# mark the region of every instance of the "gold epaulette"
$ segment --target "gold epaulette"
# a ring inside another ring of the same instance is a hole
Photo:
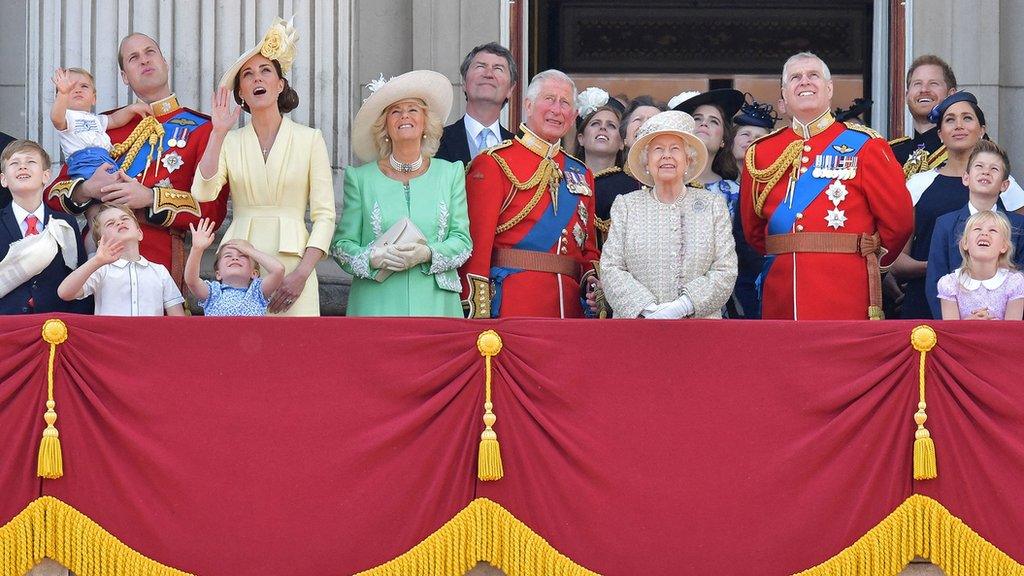
[[[562,151],[564,155],[575,160],[581,164],[585,166],[585,162],[568,153],[563,149]]]
[[[903,142],[911,140],[911,137],[907,136],[903,136],[888,141],[888,142],[891,146],[902,143]]]
[[[480,152],[482,153],[492,155],[497,151],[511,146],[513,142],[510,138],[509,140],[505,140],[494,146],[485,149]]]
[[[623,169],[617,166],[613,166],[599,171],[593,174],[595,181],[599,177],[623,171]]]
[[[928,168],[933,169],[944,163],[948,160],[948,152],[945,145],[943,144],[928,156]]]
[[[784,126],[760,137],[751,142],[750,147],[751,147],[758,142],[769,138],[785,130],[789,129],[789,126]]]
[[[867,134],[872,138],[884,138],[880,133],[869,127],[849,121],[845,121],[844,124],[847,128]]]

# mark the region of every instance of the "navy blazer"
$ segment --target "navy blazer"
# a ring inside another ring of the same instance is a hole
[[[65,312],[92,313],[92,298],[68,302],[61,299],[57,294],[57,288],[73,269],[67,268],[62,255],[58,252],[48,266],[34,277],[0,299],[0,314],[8,315],[14,314]],[[16,221],[12,205],[8,204],[0,209],[0,260],[6,257],[11,243],[23,238],[20,223]],[[71,225],[75,231],[78,254],[78,267],[86,261],[86,253],[78,226],[74,216],[52,211],[49,207],[44,206],[44,225],[48,225],[53,219],[63,220]],[[31,298],[35,307],[30,309],[28,303]]]
[[[965,206],[959,210],[942,215],[936,219],[928,257],[925,287],[926,298],[930,306],[933,318],[942,319],[941,306],[937,294],[937,283],[943,276],[956,270],[962,265],[962,259],[958,245],[970,214],[969,208]],[[1014,260],[1019,270],[1024,268],[1024,217],[1015,213],[1002,211],[1010,221],[1012,229],[1011,242],[1014,247]]]
[[[452,162],[461,161],[467,168],[472,158],[467,138],[464,116],[456,122],[444,128],[439,148],[434,157]],[[515,135],[499,124],[499,128],[502,140],[511,140]]]

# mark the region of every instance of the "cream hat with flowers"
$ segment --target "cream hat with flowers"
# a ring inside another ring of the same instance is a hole
[[[708,152],[703,142],[694,134],[695,122],[692,116],[684,112],[670,110],[658,114],[650,118],[637,130],[635,143],[630,148],[628,158],[628,165],[633,176],[647,186],[654,186],[653,177],[647,171],[647,166],[641,162],[641,158],[649,143],[658,136],[665,134],[671,134],[677,136],[695,152],[695,157],[689,161],[684,177],[684,183],[688,184],[705,169],[708,159]]]
[[[220,80],[219,86],[233,89],[235,78],[245,63],[256,54],[260,54],[271,60],[276,60],[281,66],[282,75],[288,74],[295,59],[296,45],[298,38],[298,33],[293,24],[294,16],[288,22],[278,17],[256,45],[244,53],[229,67]]]
[[[353,122],[352,135],[352,146],[356,156],[365,162],[375,161],[379,159],[379,151],[372,132],[373,125],[385,110],[393,104],[408,99],[418,99],[423,101],[431,112],[437,115],[444,124],[452,108],[453,98],[452,83],[443,74],[428,70],[415,70],[384,81],[383,74],[367,86],[372,94],[364,100]]]

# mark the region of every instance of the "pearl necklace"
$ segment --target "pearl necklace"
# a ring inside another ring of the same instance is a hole
[[[392,153],[389,157],[389,162],[392,168],[399,172],[408,173],[414,172],[420,169],[423,164],[423,157],[421,156],[414,162],[408,164],[399,162]]]

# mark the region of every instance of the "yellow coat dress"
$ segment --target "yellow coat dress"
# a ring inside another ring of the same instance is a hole
[[[214,199],[225,182],[230,185],[233,219],[221,242],[237,238],[246,239],[260,250],[278,258],[289,273],[297,267],[306,248],[318,248],[327,254],[334,233],[336,216],[331,168],[326,146],[320,130],[297,124],[285,117],[265,162],[256,133],[250,123],[226,134],[220,154],[217,173],[209,179],[203,178],[201,171],[196,170],[192,188],[193,196],[202,201]],[[316,272],[310,275],[302,292],[292,307],[283,316],[319,316],[319,296]],[[307,230],[305,220],[308,207],[313,230]]]

